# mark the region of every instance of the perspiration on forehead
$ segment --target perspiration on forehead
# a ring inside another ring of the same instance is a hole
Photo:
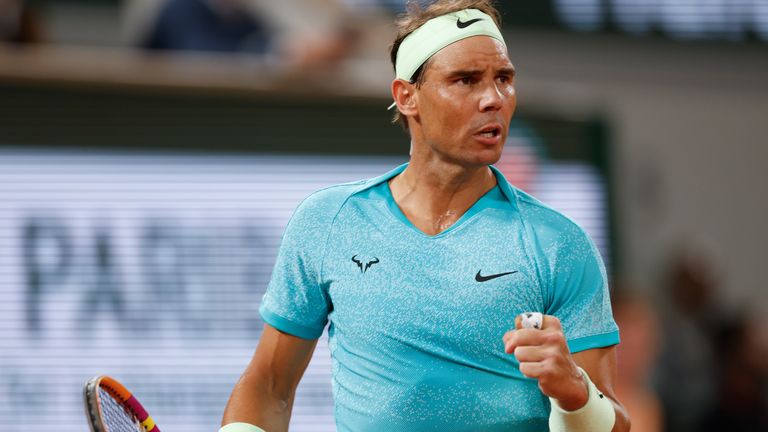
[[[447,46],[458,41],[474,36],[489,36],[501,42],[506,50],[506,44],[500,31],[491,17],[478,9],[466,9],[436,17],[428,21],[405,38],[398,49],[395,68],[397,78],[410,81],[417,70],[436,53]]]

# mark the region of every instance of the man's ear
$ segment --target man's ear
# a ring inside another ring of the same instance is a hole
[[[417,106],[416,89],[415,85],[404,80],[396,79],[392,83],[392,95],[395,102],[400,113],[405,116],[415,116],[417,113]]]

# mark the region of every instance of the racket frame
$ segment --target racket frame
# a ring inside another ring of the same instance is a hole
[[[102,388],[110,394],[116,399],[120,400],[139,421],[141,425],[146,432],[161,432],[143,407],[133,395],[117,380],[108,376],[100,375],[92,378],[85,385],[83,391],[83,398],[85,413],[91,432],[109,432],[103,424],[100,403],[99,389]]]

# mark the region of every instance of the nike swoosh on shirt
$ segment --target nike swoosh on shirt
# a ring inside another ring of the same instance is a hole
[[[464,22],[462,22],[460,18],[457,18],[457,22],[456,24],[458,28],[462,29],[467,27],[479,21],[483,20],[482,18],[478,18],[474,19]]]
[[[481,270],[476,274],[475,279],[478,282],[484,282],[504,276],[514,274],[519,272],[517,271],[508,272],[485,276],[481,275]]]

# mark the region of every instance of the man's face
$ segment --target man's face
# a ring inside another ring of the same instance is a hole
[[[498,160],[508,133],[509,124],[516,108],[516,96],[514,86],[514,68],[508,57],[504,46],[497,40],[484,36],[476,36],[459,41],[446,47],[434,55],[427,65],[422,86],[415,91],[417,113],[412,119],[420,126],[412,129],[415,152],[427,151],[443,160],[465,166],[493,164]]]

